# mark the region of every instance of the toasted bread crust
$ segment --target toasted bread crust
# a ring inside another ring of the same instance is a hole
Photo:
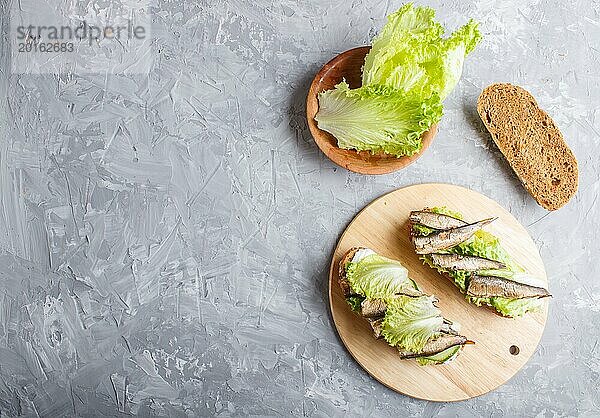
[[[351,287],[346,277],[346,273],[345,268],[346,264],[350,262],[353,258],[357,251],[365,247],[353,247],[347,251],[341,259],[338,266],[338,283],[340,286],[344,295],[346,298],[352,295]]]
[[[353,247],[346,252],[342,257],[339,263],[338,268],[338,283],[343,292],[345,299],[352,295],[351,287],[346,277],[346,273],[345,268],[346,264],[350,262],[353,258],[357,251],[361,249],[365,249],[365,247]],[[373,331],[373,334],[376,339],[381,339],[381,325],[382,321],[381,318],[376,318],[370,319],[365,317],[361,315],[364,319],[368,321]]]
[[[562,134],[550,116],[540,108],[531,94],[522,88],[506,83],[498,83],[486,87],[479,96],[477,104],[478,113],[494,141],[526,189],[541,206],[549,210],[556,210],[566,204],[576,192],[578,187],[578,167],[576,158],[564,140]]]

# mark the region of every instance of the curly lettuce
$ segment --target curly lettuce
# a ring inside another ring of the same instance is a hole
[[[319,111],[315,118],[319,128],[336,136],[339,148],[352,149],[374,153],[383,153],[399,156],[416,154],[422,147],[421,135],[442,118],[442,105],[437,96],[432,96],[426,99],[418,97],[411,97],[400,91],[384,86],[367,86],[352,90],[344,80],[333,89],[319,93]]]
[[[448,38],[442,38],[445,29],[435,20],[435,11],[428,7],[415,7],[408,3],[396,12],[388,16],[388,21],[381,32],[374,40],[371,50],[365,59],[362,81],[363,85],[386,85],[405,92],[411,92],[426,98],[436,94],[443,101],[454,88],[460,79],[465,58],[475,47],[481,38],[477,23],[472,20],[457,30]]]
[[[508,317],[520,317],[524,315],[528,312],[534,312],[540,310],[543,304],[543,300],[538,298],[510,299],[498,297],[494,297],[489,300],[489,304],[497,310],[501,314]]]
[[[319,128],[330,133],[335,137],[340,148],[390,154],[398,157],[415,154],[421,150],[421,136],[440,120],[443,113],[442,102],[454,88],[460,79],[465,58],[470,53],[481,38],[477,23],[472,20],[444,39],[444,27],[435,20],[435,11],[428,7],[415,7],[410,3],[388,16],[387,22],[373,41],[371,50],[366,56],[362,71],[362,87],[353,90],[343,81],[333,89],[318,94],[319,110],[315,118]]]
[[[443,324],[443,319],[440,309],[434,305],[435,297],[431,296],[412,297],[406,296],[401,296],[387,301],[387,311],[382,326],[382,335],[389,344],[396,347],[413,352],[420,352],[428,341],[440,335],[440,330]]]
[[[395,294],[409,287],[414,287],[414,283],[408,278],[408,271],[400,262],[382,256],[377,254],[370,254],[363,258],[357,262],[351,262],[346,265],[346,276],[353,293],[360,295],[367,298],[384,298]]]
[[[361,310],[361,305],[365,298],[364,296],[360,296],[354,295],[346,298],[347,303],[350,305],[352,311],[356,312],[360,312]]]
[[[499,239],[491,233],[481,230],[479,230],[468,240],[452,248],[449,252],[464,255],[471,255],[499,261],[505,264],[512,271],[523,271],[521,267],[516,264],[512,258],[501,245]]]

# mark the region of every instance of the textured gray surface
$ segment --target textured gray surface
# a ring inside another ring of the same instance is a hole
[[[399,1],[261,1],[199,2],[160,0],[154,3],[156,60],[149,77],[11,75],[3,38],[1,74],[0,220],[0,416],[17,414],[48,416],[136,413],[143,415],[293,415],[590,416],[600,415],[600,281],[598,277],[600,110],[600,3],[596,0],[577,1],[431,2],[450,29],[472,16],[481,22],[484,40],[467,61],[462,81],[446,102],[445,116],[433,146],[417,163],[400,173],[378,177],[360,176],[335,167],[317,150],[306,128],[304,105],[309,81],[322,64],[341,51],[367,43]],[[326,284],[330,255],[341,232],[358,210],[379,195],[404,185],[438,181],[456,183],[484,193],[508,208],[530,230],[545,262],[554,296],[542,344],[527,366],[506,385],[480,398],[456,404],[437,404],[414,400],[392,392],[369,377],[350,357],[336,336],[327,307]],[[565,208],[549,215],[527,195],[488,138],[475,112],[475,99],[482,88],[493,81],[511,81],[529,89],[560,126],[580,163],[580,192]]]

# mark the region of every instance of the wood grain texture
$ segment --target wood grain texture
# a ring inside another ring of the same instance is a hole
[[[360,212],[349,225],[340,238],[332,260],[329,285],[330,306],[334,322],[342,341],[356,361],[377,380],[396,391],[417,398],[435,401],[458,401],[478,396],[495,389],[507,381],[524,366],[536,349],[544,329],[547,317],[548,303],[546,298],[542,310],[519,319],[502,318],[488,309],[470,304],[453,284],[432,269],[423,265],[415,253],[409,238],[408,216],[410,211],[435,206],[445,206],[461,212],[468,222],[492,216],[500,218],[484,228],[499,237],[507,251],[530,273],[547,282],[544,266],[534,243],[523,226],[507,211],[494,201],[476,192],[459,186],[443,184],[422,184],[399,189],[376,199]],[[337,269],[340,259],[348,249],[356,246],[368,247],[385,256],[398,260],[408,268],[410,277],[416,281],[422,290],[439,298],[439,305],[445,317],[462,325],[461,333],[477,343],[465,347],[457,358],[448,364],[435,366],[419,366],[415,360],[400,360],[395,349],[382,340],[375,340],[367,322],[349,309],[337,282]],[[510,353],[511,346],[519,347],[517,356]]]
[[[367,151],[346,150],[338,147],[335,137],[329,133],[318,128],[317,124],[314,118],[318,111],[318,100],[317,96],[319,92],[331,89],[345,78],[351,88],[357,88],[361,86],[361,70],[366,54],[370,51],[370,46],[365,46],[346,51],[329,62],[317,73],[310,87],[307,99],[307,119],[310,131],[317,145],[328,158],[338,165],[351,171],[363,174],[384,174],[394,172],[407,166],[418,159],[431,143],[437,131],[437,125],[433,125],[430,130],[422,134],[422,149],[414,155],[399,158],[383,153],[372,154]]]

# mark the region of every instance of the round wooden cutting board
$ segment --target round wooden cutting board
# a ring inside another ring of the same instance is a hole
[[[342,341],[356,361],[373,377],[393,390],[412,397],[434,401],[458,401],[478,396],[495,389],[507,381],[522,368],[534,352],[543,333],[548,311],[548,297],[541,311],[519,319],[501,318],[491,310],[468,303],[454,284],[423,264],[415,253],[409,238],[408,216],[410,211],[436,206],[444,206],[462,213],[468,222],[496,216],[500,219],[483,228],[499,237],[506,250],[530,273],[547,282],[543,263],[533,241],[523,226],[507,211],[494,201],[476,192],[459,186],[444,184],[422,184],[399,189],[374,200],[358,214],[343,233],[337,245],[331,265],[329,292],[331,310],[334,322]],[[396,350],[382,340],[375,340],[367,321],[352,312],[345,300],[337,281],[338,263],[345,252],[355,246],[368,247],[384,256],[398,260],[409,270],[409,275],[425,293],[437,295],[443,316],[462,325],[461,334],[474,341],[476,345],[467,345],[455,360],[445,365],[419,366],[415,360],[400,360]]]

